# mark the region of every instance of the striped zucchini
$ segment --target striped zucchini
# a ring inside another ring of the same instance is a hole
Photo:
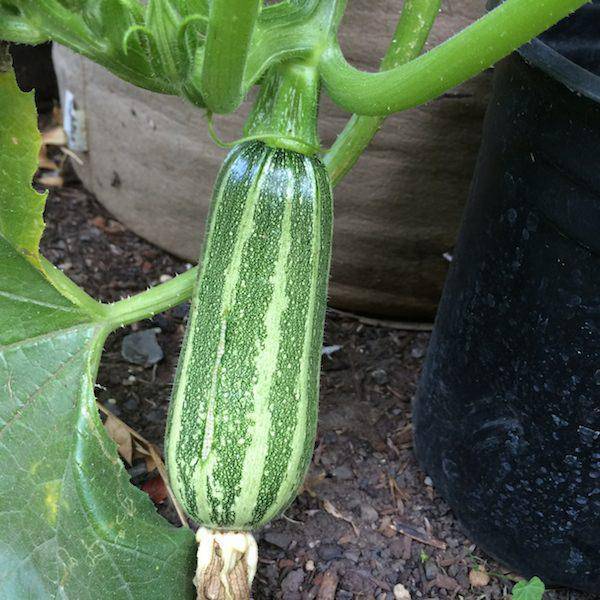
[[[295,497],[311,459],[316,428],[319,374],[332,234],[332,189],[325,168],[318,159],[253,141],[235,146],[224,163],[215,188],[202,258],[169,410],[166,439],[166,459],[171,487],[187,513],[197,522],[216,530],[253,530],[280,514]]]

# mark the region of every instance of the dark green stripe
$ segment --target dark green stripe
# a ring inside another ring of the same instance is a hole
[[[187,344],[194,344],[190,364],[185,365],[179,364],[175,380],[175,390],[181,377],[181,370],[185,367],[187,380],[181,416],[182,421],[181,438],[177,440],[176,467],[179,471],[185,496],[180,499],[190,515],[196,517],[198,510],[196,496],[194,492],[194,467],[200,458],[204,433],[205,422],[198,422],[198,413],[206,414],[207,402],[210,393],[212,369],[215,359],[221,331],[221,299],[225,282],[224,275],[232,259],[236,237],[249,193],[264,163],[266,153],[264,149],[251,144],[238,147],[231,152],[219,175],[213,197],[219,201],[212,206],[207,233],[211,228],[211,224],[214,219],[212,233],[204,246],[199,277],[193,297],[193,303],[190,312],[197,311],[194,331],[189,331],[181,349],[183,358]],[[165,438],[169,439],[169,430]]]

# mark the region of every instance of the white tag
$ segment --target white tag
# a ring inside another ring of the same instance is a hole
[[[63,127],[67,136],[68,142],[68,147],[75,152],[87,152],[88,148],[87,143],[87,136],[85,116],[85,111],[77,108],[77,106],[74,95],[70,90],[65,90],[65,96],[63,106]]]

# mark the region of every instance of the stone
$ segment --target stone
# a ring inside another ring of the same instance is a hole
[[[121,348],[121,355],[127,361],[133,364],[141,365],[146,367],[151,366],[159,362],[163,359],[164,355],[163,351],[158,342],[155,334],[161,329],[153,328],[129,334],[123,338]]]
[[[428,580],[432,580],[436,578],[439,572],[439,570],[436,564],[431,560],[430,560],[426,562],[425,567],[425,573],[426,577]]]
[[[389,382],[389,377],[387,373],[384,369],[378,368],[371,372],[371,377],[376,384],[380,385],[384,385]]]
[[[291,536],[285,533],[281,532],[270,531],[265,533],[263,537],[264,541],[272,545],[281,549],[286,550],[290,545],[292,540]]]
[[[299,596],[300,589],[304,581],[305,575],[302,569],[296,569],[287,574],[283,579],[281,583],[281,589],[285,598],[290,598],[297,595]]]
[[[394,600],[411,600],[410,592],[406,589],[404,585],[399,583],[393,587]]]
[[[342,549],[339,545],[331,543],[326,543],[320,545],[317,550],[318,555],[322,560],[327,561],[343,557]]]
[[[353,479],[354,475],[351,469],[346,465],[338,465],[333,471],[333,476],[341,480],[349,480]]]
[[[368,523],[374,523],[379,520],[379,515],[377,511],[370,505],[366,504],[361,504],[361,518]]]

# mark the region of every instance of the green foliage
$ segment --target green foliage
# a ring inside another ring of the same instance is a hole
[[[266,5],[258,0],[149,0],[145,3],[135,0],[0,0],[0,39],[34,44],[49,38],[61,43],[103,65],[120,77],[138,86],[162,93],[179,95],[212,112],[231,112],[237,109],[249,90],[270,67],[292,58],[306,60],[316,67],[330,97],[342,107],[362,115],[382,116],[426,102],[486,68],[583,4],[586,0],[505,0],[502,5],[447,42],[420,57],[382,73],[366,73],[353,68],[345,61],[337,41],[337,29],[348,0],[289,0]],[[440,0],[404,2],[405,15],[414,12],[424,22]],[[408,39],[418,49],[423,27],[399,29],[400,49]],[[393,55],[388,62],[395,63]]]
[[[527,581],[520,581],[513,587],[512,592],[513,600],[542,600],[545,590],[545,585],[538,577],[534,577]]]
[[[37,166],[41,141],[35,118],[22,119],[25,114],[35,114],[30,95],[17,93],[10,73],[0,73],[0,105],[2,109],[0,125],[0,148],[2,148],[2,172],[0,172],[0,232],[13,247],[39,269],[40,263],[38,247],[44,226],[42,218],[46,195],[37,193],[31,186],[31,177]]]
[[[194,540],[189,531],[173,528],[158,516],[148,498],[130,485],[113,444],[106,435],[96,409],[93,388],[104,339],[111,330],[163,310],[191,296],[193,271],[137,296],[106,307],[95,301],[40,255],[38,247],[43,230],[44,196],[30,188],[40,143],[32,97],[18,91],[12,72],[2,72],[0,63],[0,462],[4,470],[0,485],[0,598],[192,598]],[[337,28],[345,8],[346,0],[289,0],[266,5],[255,0],[19,0],[0,0],[0,40],[34,44],[52,39],[101,64],[126,81],[156,92],[178,95],[213,112],[235,111],[254,83],[271,81],[264,73],[287,60],[303,61],[338,105],[373,119],[352,119],[326,159],[336,182],[352,165],[381,124],[380,116],[426,101],[480,71],[583,4],[586,0],[508,0],[492,13],[426,55],[416,58],[435,16],[439,0],[405,1],[406,18],[398,28],[382,73],[361,73],[347,64],[336,41]],[[515,600],[540,600],[545,585],[535,578],[513,587]],[[311,114],[300,129],[314,130],[316,115]]]
[[[138,86],[162,93],[179,94],[185,86],[198,57],[198,51],[204,43],[203,34],[208,10],[206,2],[187,0],[150,0],[145,7],[137,0],[0,0],[0,39],[18,42],[37,43],[46,39],[52,39],[103,65],[122,78]],[[198,96],[194,101],[202,107],[202,99]],[[186,35],[192,29],[195,35]]]
[[[40,141],[32,95],[19,92],[12,71],[0,74],[0,352],[0,508],[0,598],[193,598],[194,539],[189,530],[173,528],[157,514],[148,497],[131,485],[113,443],[106,435],[95,406],[93,390],[96,371],[105,336],[115,326],[106,319],[104,309],[72,284],[64,281],[39,254],[38,243],[43,229],[42,216],[45,196],[32,191],[31,182]]]

